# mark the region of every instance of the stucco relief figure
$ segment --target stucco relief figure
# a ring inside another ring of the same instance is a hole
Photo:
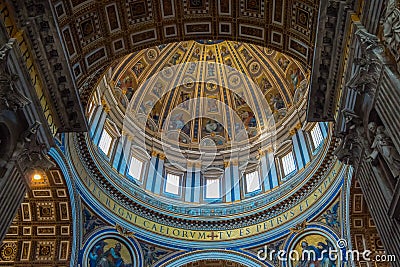
[[[331,209],[327,210],[327,212],[326,213],[322,215],[322,218],[328,226],[333,227],[340,227],[339,217],[338,212],[339,206],[339,202],[337,202]]]
[[[389,0],[388,5],[386,10],[385,19],[383,26],[383,35],[386,43],[396,58],[397,61],[399,61],[400,55],[400,18],[400,10],[398,7],[398,0]]]
[[[145,262],[145,266],[148,267],[152,266],[154,262],[158,261],[162,256],[166,254],[166,253],[167,252],[156,249],[154,246],[148,246],[146,245],[142,247],[144,254]]]
[[[384,159],[388,165],[394,177],[398,178],[400,174],[400,156],[394,145],[391,140],[386,133],[384,126],[377,126],[375,122],[371,122],[368,126],[369,131],[374,135],[374,140],[371,147],[373,150],[371,154],[367,156],[367,160],[371,161],[377,158],[378,154],[381,154]]]
[[[0,67],[1,65],[0,71],[3,71],[8,69],[7,64],[7,60],[9,52],[13,49],[14,39],[11,39],[8,43],[4,44],[0,49]]]

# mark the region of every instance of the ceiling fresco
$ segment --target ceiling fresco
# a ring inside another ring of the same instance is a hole
[[[268,112],[276,123],[282,122],[287,115],[292,113],[297,104],[306,96],[309,73],[299,62],[274,50],[253,45],[228,41],[188,41],[186,42],[163,45],[143,50],[128,56],[115,68],[113,77],[110,83],[115,98],[118,102],[119,111],[114,107],[111,113],[127,113],[128,104],[132,102],[136,119],[146,123],[147,129],[155,135],[163,130],[168,131],[169,136],[179,135],[179,142],[184,144],[199,143],[206,145],[209,138],[215,141],[219,147],[228,143],[234,132],[239,132],[242,127],[246,129],[248,138],[259,136],[267,119],[255,111],[266,102]],[[252,80],[244,84],[237,71]],[[205,99],[200,103],[195,103],[198,98]],[[203,118],[188,119],[196,116]]]

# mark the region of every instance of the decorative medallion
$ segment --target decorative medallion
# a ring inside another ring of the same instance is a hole
[[[7,261],[12,261],[15,259],[17,251],[17,248],[16,243],[12,242],[7,242],[2,245],[0,249],[0,253],[2,260]]]
[[[113,238],[106,238],[95,243],[90,249],[88,254],[87,265],[88,267],[107,266],[116,266],[133,267],[133,257],[129,249],[124,242]]]
[[[336,242],[329,237],[322,233],[317,233],[312,232],[305,234],[301,234],[292,244],[289,249],[291,255],[286,255],[290,258],[289,262],[289,267],[306,266],[339,266],[339,260],[332,260],[329,255],[336,252],[336,258],[339,258],[340,249],[337,246]]]

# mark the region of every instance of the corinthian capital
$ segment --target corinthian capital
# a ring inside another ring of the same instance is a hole
[[[16,160],[23,171],[30,169],[40,168],[47,169],[54,166],[47,155],[47,149],[45,145],[38,140],[38,131],[42,123],[36,121],[36,122],[29,127],[20,137],[20,140],[16,149],[13,156],[14,160]]]

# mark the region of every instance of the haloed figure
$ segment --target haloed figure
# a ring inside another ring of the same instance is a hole
[[[120,252],[122,247],[120,243],[117,243],[114,248],[109,249],[102,255],[97,263],[96,267],[128,267],[132,265],[126,265],[123,260]]]

